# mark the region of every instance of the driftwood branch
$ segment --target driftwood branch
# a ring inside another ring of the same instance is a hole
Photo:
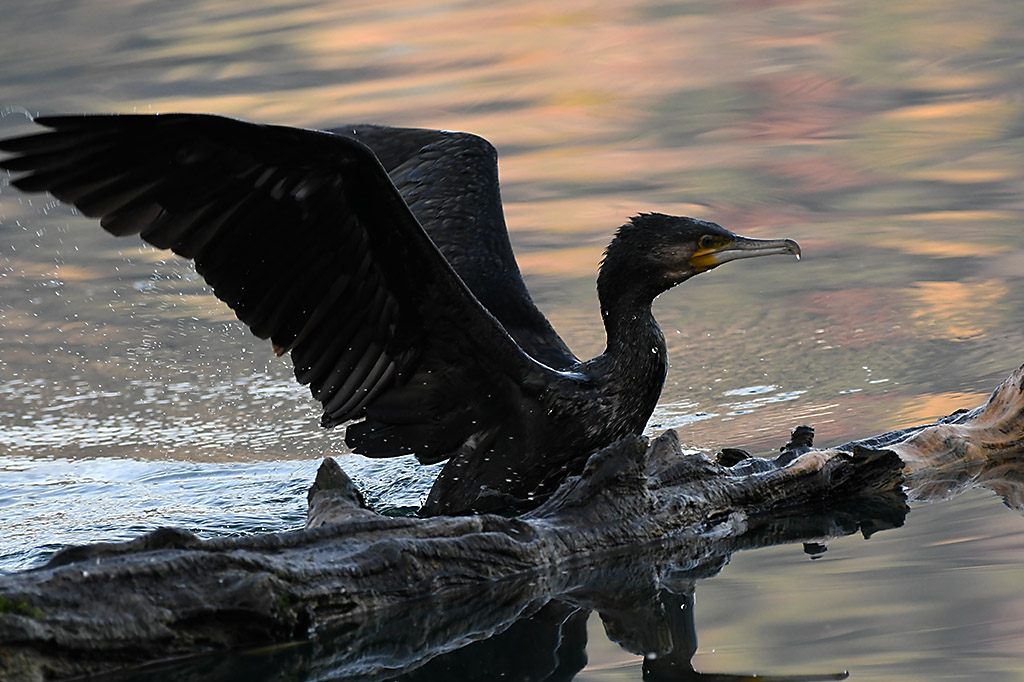
[[[130,542],[64,549],[42,568],[0,578],[0,677],[6,680],[59,678],[199,655],[290,642],[306,642],[280,654],[303,670],[356,679],[383,679],[427,669],[435,658],[495,634],[522,633],[525,615],[533,624],[524,637],[552,637],[553,647],[572,642],[579,614],[595,608],[626,648],[666,654],[648,662],[655,680],[659,664],[677,672],[688,663],[685,627],[651,621],[650,614],[687,597],[695,579],[716,573],[735,550],[882,529],[903,523],[906,497],[948,496],[973,485],[987,485],[1020,509],[1024,427],[1024,366],[1002,384],[984,407],[919,427],[828,450],[812,450],[806,431],[800,430],[775,460],[748,458],[734,451],[720,463],[700,455],[683,455],[673,431],[654,440],[626,439],[592,455],[583,474],[567,481],[543,506],[521,517],[389,518],[364,508],[359,494],[334,460],[325,460],[310,491],[308,528],[294,532],[203,540],[180,530],[162,529]]]

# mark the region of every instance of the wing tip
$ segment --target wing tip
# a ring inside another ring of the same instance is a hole
[[[328,429],[333,428],[341,424],[345,423],[346,419],[340,419],[325,412],[322,416],[320,423],[322,428],[326,428]]]

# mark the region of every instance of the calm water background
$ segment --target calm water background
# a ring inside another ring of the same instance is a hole
[[[651,210],[708,218],[751,237],[795,237],[805,249],[801,264],[778,258],[724,267],[663,296],[656,305],[674,363],[651,432],[672,426],[696,449],[735,446],[764,452],[780,445],[792,425],[813,423],[821,444],[874,434],[979,404],[1000,379],[1024,360],[1024,6],[1017,0],[882,2],[495,2],[485,3],[39,0],[4,4],[0,35],[0,136],[28,131],[24,113],[201,111],[314,128],[366,122],[470,130],[499,147],[506,215],[520,263],[535,299],[579,356],[603,349],[593,280],[603,247],[628,215]],[[32,566],[64,543],[130,537],[158,525],[177,524],[211,536],[301,526],[307,487],[320,457],[334,453],[381,508],[412,508],[429,485],[429,473],[406,463],[369,464],[345,453],[341,430],[321,432],[317,406],[291,380],[290,366],[248,335],[185,263],[127,240],[117,241],[63,207],[0,188],[0,571]],[[948,502],[915,507],[904,529],[833,542],[823,558],[810,562],[797,545],[740,553],[718,576],[697,585],[698,670],[797,674],[849,669],[854,680],[1021,680],[1024,666],[1024,519],[981,491]],[[593,619],[588,664],[577,680],[639,680],[639,660],[606,640]]]

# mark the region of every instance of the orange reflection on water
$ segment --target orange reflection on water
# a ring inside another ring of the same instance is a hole
[[[946,240],[908,239],[883,239],[880,243],[910,254],[941,258],[970,257],[989,257],[995,252],[1006,252],[1015,250],[1007,246],[992,245],[981,241],[963,239],[951,241]]]
[[[1005,301],[1009,292],[1008,288],[1000,281],[973,282],[953,281],[916,282],[908,291],[919,305],[911,311],[911,316],[925,332],[936,338],[959,340],[982,336],[997,318],[994,314]]]
[[[557,275],[563,277],[579,277],[596,276],[599,262],[602,256],[602,248],[594,246],[584,246],[564,249],[539,251],[522,255],[517,259],[521,268],[524,273],[544,275]]]
[[[988,397],[988,394],[971,392],[948,392],[928,395],[921,395],[908,400],[904,405],[895,411],[894,428],[904,428],[930,422],[940,417],[950,414],[959,409],[972,409],[984,403]]]

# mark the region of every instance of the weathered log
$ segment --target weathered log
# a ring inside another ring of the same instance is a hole
[[[593,455],[582,474],[569,480],[541,507],[516,519],[492,515],[422,519],[382,517],[363,507],[357,492],[333,460],[325,461],[311,490],[308,529],[285,533],[202,540],[182,531],[162,529],[132,542],[70,548],[42,568],[0,578],[0,676],[4,679],[51,679],[213,652],[293,641],[309,643],[286,651],[306,669],[352,678],[383,679],[427,665],[431,659],[485,637],[510,630],[527,615],[595,608],[615,623],[615,595],[629,594],[630,585],[667,585],[714,574],[736,549],[820,538],[899,525],[906,511],[903,484],[915,498],[930,487],[929,471],[944,479],[957,467],[972,474],[960,478],[998,487],[995,476],[1018,477],[1024,442],[1024,366],[979,410],[952,415],[936,424],[881,436],[842,449],[812,450],[800,433],[773,462],[734,454],[730,468],[701,455],[683,455],[672,431],[651,442],[629,438]]]

